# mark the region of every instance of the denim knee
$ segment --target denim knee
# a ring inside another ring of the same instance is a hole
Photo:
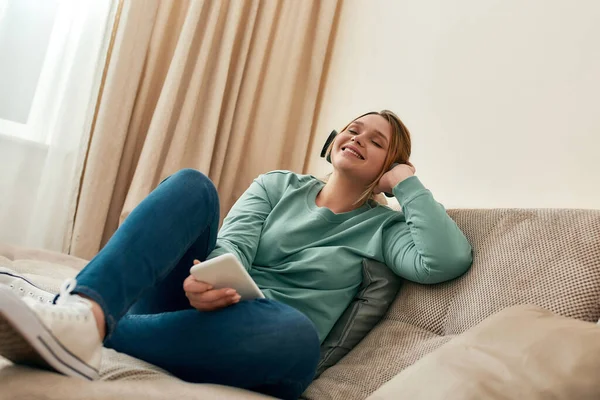
[[[219,211],[219,202],[218,193],[213,183],[206,175],[199,171],[191,168],[186,168],[178,171],[164,180],[163,182],[169,180],[178,185],[182,185],[188,194],[195,196],[210,210]]]

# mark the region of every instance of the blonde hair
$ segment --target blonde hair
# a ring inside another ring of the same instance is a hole
[[[382,176],[387,172],[394,163],[405,164],[408,162],[411,154],[411,137],[409,131],[397,115],[391,111],[387,110],[383,110],[379,112],[369,112],[355,118],[346,125],[340,132],[345,131],[354,121],[367,115],[378,115],[384,118],[390,125],[392,129],[392,134],[384,164],[382,169],[375,180],[368,187],[355,204],[362,204],[370,199],[374,199],[374,190]],[[326,157],[329,157],[333,146],[333,140],[327,150]]]

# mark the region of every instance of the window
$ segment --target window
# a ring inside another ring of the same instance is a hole
[[[58,40],[62,32],[57,23],[57,13],[59,0],[0,0],[0,134],[12,136],[43,143],[47,142],[48,138],[44,137],[44,130],[34,130],[31,125],[32,116],[40,112],[39,96],[47,82],[44,82],[44,70],[47,66],[52,56],[52,42]]]

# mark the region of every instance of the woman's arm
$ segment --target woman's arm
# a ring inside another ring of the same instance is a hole
[[[272,209],[263,181],[263,174],[253,181],[250,186],[236,202],[227,215],[219,232],[215,249],[208,257],[208,259],[227,253],[233,253],[249,272],[251,268],[258,246],[264,222]]]
[[[406,222],[393,224],[386,228],[383,233],[383,250],[385,263],[398,275],[412,281],[431,284],[441,282],[458,277],[468,270],[472,262],[472,249],[466,238],[455,223],[447,214],[443,206],[435,201],[430,191],[425,188],[416,176],[411,176],[398,183],[393,189],[394,195],[402,206]]]

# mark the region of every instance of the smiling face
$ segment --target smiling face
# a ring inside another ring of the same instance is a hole
[[[368,114],[353,121],[341,132],[337,135],[331,150],[331,160],[334,168],[343,173],[351,175],[366,187],[376,180],[385,166],[388,153],[392,144],[392,126],[383,116],[376,114]]]

